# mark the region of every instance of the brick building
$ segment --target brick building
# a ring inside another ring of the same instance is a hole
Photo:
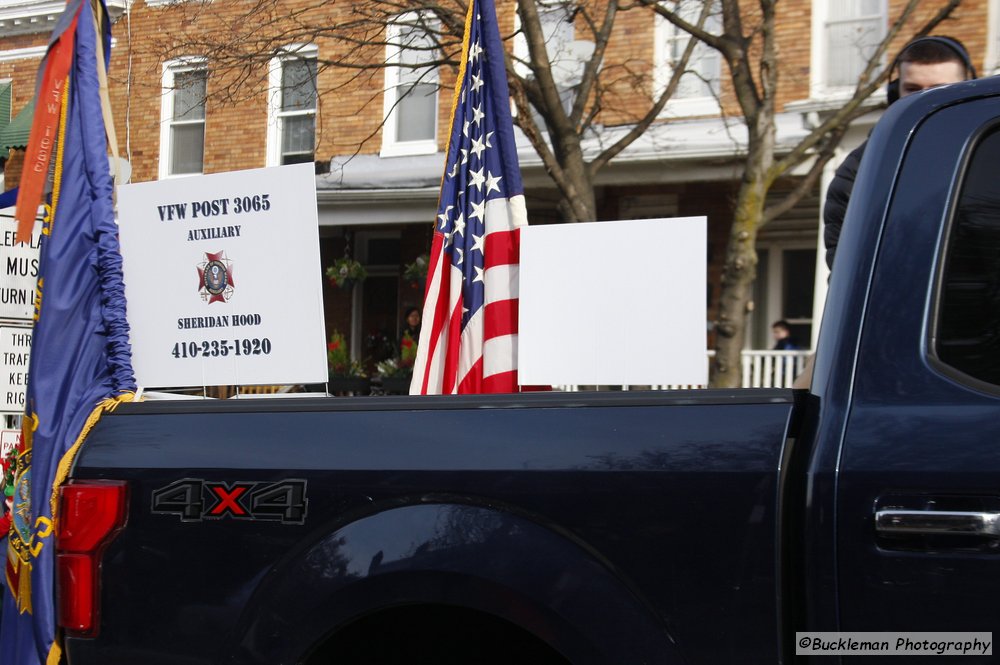
[[[401,278],[402,268],[429,248],[449,120],[451,69],[389,68],[363,72],[316,65],[339,55],[330,51],[343,48],[319,37],[310,43],[288,43],[275,57],[246,65],[244,86],[236,86],[240,73],[214,71],[210,53],[197,49],[198,35],[232,30],[232,3],[221,0],[105,0],[115,22],[111,73],[111,92],[121,153],[131,161],[133,182],[308,161],[316,161],[321,250],[324,266],[348,251],[368,267],[369,278],[349,291],[325,286],[326,327],[348,333],[355,357],[377,357],[379,336],[394,338],[405,306],[421,304],[420,288]],[[655,125],[602,170],[595,181],[599,219],[623,219],[707,215],[709,222],[709,314],[712,319],[744,147],[743,127],[724,63],[713,50],[699,47],[678,90]],[[778,5],[777,35],[782,86],[777,120],[779,152],[787,149],[850,92],[863,63],[860,52],[881,39],[903,0],[786,0]],[[821,195],[838,161],[863,140],[879,115],[880,92],[872,101],[872,111],[855,123],[824,173],[823,184],[762,230],[758,238],[759,271],[747,347],[769,347],[769,323],[779,317],[790,320],[802,342],[809,342],[825,291],[825,265],[818,255]],[[63,3],[56,0],[5,0],[0,9],[0,154],[5,157],[5,188],[15,187],[30,117],[35,78],[46,40]],[[601,131],[586,139],[596,147],[628,128],[630,95],[653,95],[669,78],[672,61],[686,41],[667,21],[623,12],[605,57],[606,67],[626,67],[649,83],[623,91],[603,110]],[[982,76],[1000,71],[1000,0],[966,0],[938,31],[964,40]],[[559,221],[556,190],[526,139],[519,150],[531,223]],[[540,2],[539,7],[551,53],[570,54],[586,48],[564,3]],[[387,27],[383,47],[364,47],[372,60],[407,65],[413,56],[398,48],[407,27],[403,24]],[[329,3],[329,24],[351,20],[353,3]],[[513,3],[500,2],[501,24],[516,28]],[[795,174],[774,186],[774,198],[796,186]],[[295,12],[303,0],[281,2],[282,11]],[[942,3],[927,1],[918,13],[927,16]],[[515,55],[526,46],[515,37],[511,43]]]

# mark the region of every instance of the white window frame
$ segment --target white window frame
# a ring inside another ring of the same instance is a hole
[[[575,26],[570,21],[565,21],[567,0],[535,0],[540,23],[544,34],[547,20],[551,18],[566,24],[568,32],[565,39],[559,40],[556,31],[545,37],[547,54],[549,58],[553,77],[559,85],[575,85],[578,81],[573,72],[583,67],[576,55]],[[515,37],[513,44],[513,53],[515,60],[515,69],[519,75],[526,78],[533,76],[530,67],[526,64],[529,60],[529,51],[526,39],[521,29],[520,13],[515,11],[514,18]],[[592,43],[589,51],[593,51]]]
[[[159,157],[159,179],[180,178],[198,175],[204,172],[204,151],[202,161],[201,173],[170,174],[170,159],[172,147],[171,138],[171,130],[173,126],[174,98],[174,80],[177,73],[193,70],[207,70],[207,59],[199,56],[189,56],[165,62],[163,66],[161,87],[161,111]],[[207,107],[205,117],[200,121],[207,131]]]
[[[835,99],[851,97],[855,85],[833,86],[828,85],[827,57],[828,45],[826,24],[828,20],[830,4],[842,1],[840,0],[813,0],[812,5],[811,45],[810,54],[811,61],[810,72],[810,95],[812,99]],[[882,18],[882,38],[888,32],[888,0],[880,0],[880,11]]]
[[[593,42],[575,39],[575,26],[571,21],[566,21],[568,0],[535,0],[543,33],[552,76],[565,111],[569,113],[575,100],[576,92],[575,88],[580,84],[583,70],[593,53],[595,46]],[[520,14],[515,10],[514,17],[515,36],[513,43],[514,69],[523,78],[533,78],[533,73],[527,63],[530,57],[527,41],[522,31]],[[554,31],[545,36],[546,23],[551,17],[564,24],[564,28],[567,32],[563,39],[559,39],[559,31]],[[547,128],[537,109],[532,109],[536,125],[544,132]],[[513,117],[518,113],[512,99],[511,106]]]
[[[433,97],[434,118],[433,138],[407,141],[398,140],[396,128],[399,110],[397,91],[400,84],[401,67],[387,66],[385,72],[382,141],[380,156],[385,157],[430,154],[438,153],[439,90],[435,90]],[[398,16],[386,25],[386,64],[399,62],[403,49],[398,45],[399,33],[399,23],[412,22],[419,18],[418,12],[408,12]],[[421,83],[438,85],[440,73],[435,69],[422,77]]]
[[[653,94],[655,100],[668,85],[674,70],[671,60],[669,44],[672,40],[681,39],[686,41],[688,35],[657,13],[654,20],[654,47]],[[679,97],[676,92],[668,101],[660,115],[664,117],[679,117],[721,114],[721,108],[718,97],[714,95]],[[712,49],[707,45],[700,43],[688,64],[689,70],[693,69],[698,54],[697,49]],[[720,88],[722,79],[722,59],[719,53],[717,74]]]
[[[987,35],[987,43],[986,52],[984,60],[984,67],[985,73],[992,74],[1000,74],[1000,0],[990,0],[988,8]]]
[[[0,159],[0,184],[4,185],[5,190],[6,189],[5,174],[5,169],[8,159]],[[13,87],[13,79],[9,78],[0,78],[0,88],[5,85],[9,84]],[[16,116],[13,106],[11,105],[9,109],[9,118],[6,119],[8,123],[13,120]]]
[[[318,47],[311,44],[297,44],[284,47],[282,55],[273,58],[269,61],[268,76],[268,116],[266,138],[266,167],[281,165],[281,156],[283,121],[284,117],[294,116],[311,115],[315,118],[317,114],[318,100],[317,94],[317,107],[311,110],[282,112],[282,85],[283,63],[288,60],[309,59],[318,59]],[[314,142],[314,156],[316,146]]]

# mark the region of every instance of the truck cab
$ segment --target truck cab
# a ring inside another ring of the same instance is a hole
[[[803,554],[806,595],[803,608],[809,629],[853,631],[989,631],[1000,617],[990,599],[1000,588],[997,530],[1000,416],[1000,216],[1000,80],[994,77],[922,92],[890,107],[870,139],[854,190],[832,274],[811,392],[815,432],[806,475]]]

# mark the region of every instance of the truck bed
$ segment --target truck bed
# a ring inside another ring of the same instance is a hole
[[[780,582],[776,572],[781,459],[793,434],[793,405],[800,396],[791,390],[533,394],[503,396],[262,399],[151,402],[123,406],[98,424],[76,462],[73,479],[125,479],[130,489],[128,524],[104,554],[102,632],[96,640],[68,640],[68,653],[105,663],[301,662],[346,624],[387,607],[444,604],[497,615],[540,637],[574,663],[672,662],[680,654],[697,663],[777,660]],[[250,507],[249,496],[270,490],[272,502]],[[198,506],[177,499],[195,487]],[[504,593],[475,593],[483,585],[495,586]],[[287,506],[301,485],[301,506]]]

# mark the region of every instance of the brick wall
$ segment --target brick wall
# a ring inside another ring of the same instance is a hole
[[[153,180],[157,177],[159,151],[161,90],[164,52],[172,48],[174,55],[199,55],[195,46],[183,47],[196,43],[199,31],[226,30],[248,5],[237,0],[219,0],[212,3],[210,13],[189,5],[149,7],[137,2],[132,12],[131,51],[125,43],[114,53],[113,95],[116,109],[124,108],[129,90],[129,124],[135,181]],[[332,156],[380,152],[382,136],[380,127],[383,110],[384,69],[377,68],[366,72],[329,66],[324,61],[359,59],[380,62],[385,58],[384,46],[349,50],[345,45],[320,36],[312,40],[319,52],[316,159],[327,160]],[[210,173],[265,165],[267,119],[266,88],[267,69],[265,60],[247,65],[228,77],[210,71],[206,115],[205,172]],[[454,75],[447,67],[439,74],[443,89],[439,95],[439,146],[446,145]],[[330,3],[323,6],[323,18],[310,9],[310,19],[322,25],[350,20],[350,8]],[[281,11],[289,15],[317,3],[295,0],[280,3]],[[125,137],[125,113],[116,111],[120,137]],[[228,94],[231,82],[238,79],[243,83],[236,96]],[[128,42],[119,25],[118,39]]]
[[[175,55],[202,55],[194,45],[203,31],[226,31],[244,37],[261,31],[249,31],[238,20],[247,5],[240,0],[217,0],[211,4],[191,3],[153,7],[137,0],[129,17],[122,17],[113,28],[116,42],[112,57],[111,90],[121,151],[131,158],[134,182],[157,178],[160,143],[161,78],[166,50]],[[205,171],[209,173],[264,166],[266,137],[266,58],[246,65],[234,78],[215,71],[210,74],[206,112]],[[321,93],[317,116],[317,160],[359,151],[376,154],[381,146],[384,70],[362,71],[320,67],[319,82]],[[654,31],[652,16],[645,8],[619,12],[604,64],[600,122],[611,125],[634,121],[650,104]],[[778,4],[776,34],[781,70],[779,106],[809,97],[811,1],[789,0]],[[986,0],[967,0],[936,33],[957,35],[968,45],[976,65],[981,67],[986,47]],[[318,5],[310,0],[287,0],[275,5],[281,13],[260,22],[280,29],[294,12],[308,11],[307,21],[335,26],[357,18],[355,3]],[[13,107],[15,114],[33,94],[38,58],[0,61],[0,78],[13,79]],[[384,48],[377,45],[364,50],[319,35],[312,39],[319,49],[320,60],[384,60]],[[444,67],[440,76],[443,88],[439,96],[439,148],[446,146],[455,71]],[[44,45],[47,34],[13,36],[0,41],[0,51]],[[514,28],[513,1],[499,2],[501,29],[509,36]],[[721,95],[726,114],[739,113],[725,70]],[[938,7],[927,3],[910,21],[906,35]],[[754,3],[746,1],[743,19],[748,29],[756,19]],[[227,86],[237,78],[243,83],[237,96],[227,97]],[[600,17],[604,7],[600,1],[586,4],[591,16]],[[576,16],[577,38],[587,38],[584,17]],[[19,171],[16,158],[7,167],[8,187]],[[890,16],[898,15],[905,0],[890,0]],[[901,37],[892,52],[905,40]]]

